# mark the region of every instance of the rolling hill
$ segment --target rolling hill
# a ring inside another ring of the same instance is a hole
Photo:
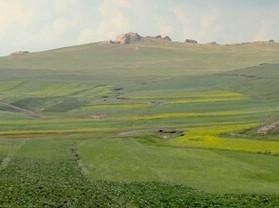
[[[190,207],[274,207],[279,202],[279,159],[279,134],[256,135],[254,130],[279,118],[279,82],[279,44],[271,42],[259,42],[228,45],[182,43],[148,38],[142,41],[125,44],[102,42],[32,53],[19,54],[0,58],[0,191],[0,207]]]

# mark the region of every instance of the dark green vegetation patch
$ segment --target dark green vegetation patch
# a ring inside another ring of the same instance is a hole
[[[195,190],[182,185],[174,185],[155,182],[144,182],[122,183],[106,181],[90,181],[83,173],[78,164],[79,157],[72,151],[76,141],[62,141],[58,142],[52,141],[28,141],[19,151],[16,157],[12,158],[8,166],[0,172],[0,201],[1,207],[21,208],[28,207],[134,207],[218,207],[276,207],[279,202],[279,197],[275,195],[235,194],[211,194]],[[33,149],[40,147],[42,151],[40,155],[36,155],[38,151]],[[49,147],[41,148],[46,145]],[[0,157],[3,160],[5,156]]]

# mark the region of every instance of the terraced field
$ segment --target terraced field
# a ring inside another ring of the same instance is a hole
[[[266,43],[238,46],[191,46],[174,43],[168,46],[139,44],[139,54],[129,54],[135,45],[121,46],[110,46],[90,45],[32,54],[24,57],[0,57],[1,82],[0,86],[0,207],[249,207],[276,207],[279,202],[279,138],[278,134],[253,136],[247,131],[279,118],[278,75],[279,64],[258,64],[266,62],[277,63],[279,59],[273,54],[278,51],[278,45]],[[171,54],[169,63],[160,70],[161,62],[155,62]],[[166,67],[171,67],[173,63],[174,74],[164,74]],[[116,64],[104,61],[102,56],[113,59]],[[209,60],[197,63],[201,58],[207,56]],[[229,62],[217,59],[220,54]],[[248,59],[240,59],[240,55],[246,55]],[[70,57],[75,58],[75,64],[71,63]],[[186,54],[191,54],[191,58],[185,59]],[[255,53],[255,48],[259,49],[260,53]],[[101,61],[95,63],[90,58]],[[78,56],[82,52],[86,57]]]

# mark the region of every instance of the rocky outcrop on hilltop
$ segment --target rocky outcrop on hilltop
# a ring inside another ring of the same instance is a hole
[[[160,35],[156,35],[158,36],[147,36],[144,38],[151,39],[162,39],[162,36]]]
[[[170,41],[171,43],[172,39],[168,36],[165,36],[163,39],[166,41]]]
[[[163,37],[160,35],[156,35],[158,36],[147,36],[143,38],[146,40],[152,40],[167,41],[172,41],[172,39],[168,36]]]
[[[31,53],[28,51],[18,51],[11,53],[10,56],[16,56],[21,55],[25,55]]]
[[[130,33],[123,34],[116,37],[115,41],[109,41],[110,44],[128,44],[140,42],[147,41],[167,41],[169,42],[173,40],[168,36],[162,37],[161,35],[153,36],[148,36],[144,37],[140,35],[137,33],[130,32]]]
[[[117,37],[115,41],[115,43],[124,44],[129,44],[133,42],[138,42],[142,41],[143,37],[138,34],[139,33],[134,33],[130,32],[130,33],[123,34],[118,36]]]
[[[279,120],[275,122],[268,125],[266,125],[257,129],[257,133],[260,134],[264,135],[272,133],[279,133]]]
[[[219,44],[215,41],[207,43],[210,45],[217,45]]]
[[[198,41],[190,39],[186,39],[185,42],[187,43],[194,44],[198,44]]]

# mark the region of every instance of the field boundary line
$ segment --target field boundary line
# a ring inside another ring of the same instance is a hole
[[[78,147],[76,146],[72,148],[71,151],[75,161],[76,161],[77,165],[81,171],[83,175],[85,175],[87,178],[90,174],[90,172],[87,168],[83,163],[80,157],[80,152],[79,154]]]

